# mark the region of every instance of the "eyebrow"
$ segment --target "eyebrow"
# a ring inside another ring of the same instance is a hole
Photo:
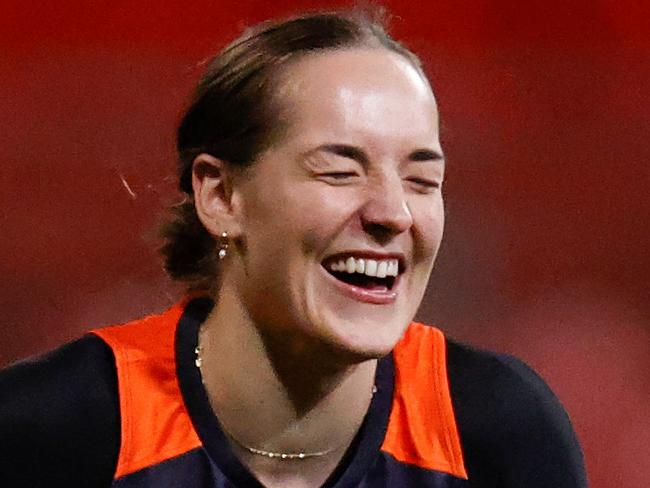
[[[315,151],[324,151],[339,156],[351,159],[365,165],[369,163],[369,158],[363,150],[355,146],[344,144],[325,144],[316,148]],[[443,161],[444,157],[441,153],[435,150],[423,148],[414,151],[410,153],[408,159],[413,162],[438,161]]]
[[[409,160],[414,162],[425,161],[443,161],[444,157],[443,154],[437,151],[429,149],[419,149],[412,152],[409,156]]]
[[[352,159],[364,165],[368,165],[369,159],[363,150],[355,146],[344,144],[326,144],[320,146],[315,150],[322,151],[346,158]]]

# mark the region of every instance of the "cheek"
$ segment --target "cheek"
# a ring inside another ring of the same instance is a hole
[[[416,252],[426,259],[435,258],[443,236],[445,219],[443,201],[441,195],[432,202],[419,202],[413,207],[415,233],[417,237],[416,242]]]
[[[269,192],[263,189],[248,200],[245,207],[244,230],[249,265],[255,269],[263,268],[277,270],[283,270],[284,274],[289,276],[302,272],[306,258],[320,257],[336,234],[344,221],[345,210],[342,201],[347,202],[339,193],[316,188],[311,184],[300,184],[295,182],[291,185],[277,185],[274,192]]]
[[[293,227],[287,230],[294,234],[294,238],[301,241],[305,251],[311,254],[324,252],[326,248],[337,235],[344,229],[353,213],[355,197],[350,192],[340,191],[343,189],[324,186],[320,184],[308,184],[294,188],[288,195],[286,205],[291,207]]]

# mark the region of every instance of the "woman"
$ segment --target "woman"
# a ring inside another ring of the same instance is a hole
[[[193,293],[167,312],[121,326],[100,329],[38,361],[20,364],[2,373],[2,474],[9,486],[224,487],[228,486],[309,487],[321,486],[404,487],[574,487],[586,485],[581,454],[565,412],[543,382],[523,364],[512,358],[473,350],[446,340],[438,330],[411,322],[420,303],[442,238],[444,158],[439,139],[437,104],[418,60],[369,19],[345,14],[321,14],[261,25],[232,43],[212,61],[179,128],[180,188],[189,195],[165,230],[167,269],[174,278],[186,281]]]

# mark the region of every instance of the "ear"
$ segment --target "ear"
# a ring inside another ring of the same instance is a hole
[[[236,237],[239,233],[239,226],[235,215],[232,198],[233,192],[233,176],[229,170],[227,163],[206,153],[201,153],[194,159],[192,169],[192,184],[197,214],[201,222],[211,235],[218,237],[225,231],[232,237]]]

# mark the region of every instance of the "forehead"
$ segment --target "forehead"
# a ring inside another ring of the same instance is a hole
[[[437,142],[438,122],[436,102],[428,82],[410,62],[399,54],[380,48],[362,49],[358,48],[306,55],[289,64],[278,80],[275,99],[280,109],[281,116],[288,124],[288,130],[291,137],[303,139],[313,137],[343,139],[364,138],[366,142],[405,139],[413,143],[431,144]]]

